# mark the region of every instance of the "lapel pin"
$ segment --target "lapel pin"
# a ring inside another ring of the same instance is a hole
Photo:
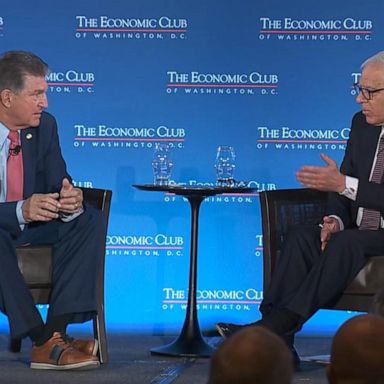
[[[26,139],[29,140],[32,138],[32,134],[31,133],[27,133],[29,134],[26,134]]]

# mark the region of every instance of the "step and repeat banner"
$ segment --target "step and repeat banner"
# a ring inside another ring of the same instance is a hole
[[[69,0],[64,2],[16,0],[0,6],[0,43],[2,51],[17,49],[33,51],[50,64],[51,72],[48,78],[49,111],[57,118],[62,148],[71,174],[78,186],[108,188],[114,191],[106,253],[106,316],[109,329],[169,333],[178,331],[184,319],[188,287],[190,232],[190,206],[183,198],[168,194],[139,191],[131,185],[153,182],[151,161],[156,142],[171,143],[173,161],[172,182],[190,186],[215,184],[215,154],[218,145],[232,145],[236,153],[235,178],[256,189],[255,193],[244,195],[228,194],[209,198],[201,205],[199,230],[198,291],[199,320],[203,331],[213,330],[216,321],[249,322],[259,319],[258,307],[262,297],[262,264],[263,248],[258,191],[297,187],[294,172],[303,164],[321,164],[320,153],[324,152],[339,163],[345,150],[352,115],[359,110],[351,85],[359,79],[360,63],[384,47],[384,3],[380,0],[317,1],[299,0],[238,1],[116,0]],[[306,326],[303,332],[329,333],[351,313],[321,310]]]

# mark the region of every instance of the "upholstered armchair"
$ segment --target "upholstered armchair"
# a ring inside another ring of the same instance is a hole
[[[271,275],[275,266],[279,261],[279,256],[284,237],[291,226],[299,224],[304,224],[317,223],[321,222],[324,215],[327,195],[327,193],[309,189],[288,189],[284,190],[265,191],[260,193],[260,198],[262,221],[263,247],[263,267],[264,279],[263,288],[266,293],[271,280]],[[384,255],[368,258],[366,264],[336,302],[324,309],[333,309],[368,312],[371,308],[374,297],[376,293],[384,288]]]
[[[52,270],[52,250],[50,246],[23,246],[17,248],[17,255],[19,267],[30,289],[36,304],[48,304],[52,284],[51,274]],[[105,248],[102,249],[100,271],[98,279],[97,308],[97,313],[93,320],[93,325],[94,337],[99,341],[99,358],[101,363],[106,363],[108,360],[107,339],[106,335],[104,309],[104,276],[105,254]],[[82,188],[85,203],[98,209],[103,212],[108,223],[112,193],[110,190],[86,188]],[[10,344],[10,350],[14,352],[19,352],[21,348],[21,339],[11,339]],[[102,236],[106,239],[106,231]]]

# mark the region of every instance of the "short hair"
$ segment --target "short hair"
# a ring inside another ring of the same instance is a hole
[[[293,373],[293,360],[292,355],[282,338],[266,328],[259,326],[248,326],[231,336],[223,342],[215,352],[211,358],[208,384],[291,384]]]
[[[24,51],[9,51],[4,53],[0,57],[0,92],[5,89],[9,89],[16,93],[17,93],[23,90],[25,83],[25,76],[30,75],[39,77],[48,75],[49,67],[41,58],[30,52]]]
[[[384,65],[384,51],[381,51],[370,57],[363,62],[361,66],[361,69],[363,69],[369,64],[376,62]]]
[[[332,343],[330,364],[327,368],[328,379],[330,383],[366,383],[375,384],[384,382],[384,319],[381,315],[365,314],[356,316],[348,320],[339,328],[334,337]]]

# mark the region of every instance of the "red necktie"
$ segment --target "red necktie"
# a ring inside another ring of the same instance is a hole
[[[365,230],[376,230],[380,227],[381,214],[379,211],[371,209],[364,208],[360,225],[358,229]],[[384,135],[380,139],[378,151],[375,165],[373,171],[372,176],[370,181],[377,183],[381,183],[384,171]]]
[[[7,186],[6,201],[18,201],[23,199],[23,161],[21,148],[19,144],[19,133],[16,131],[10,131],[8,137],[11,141],[9,149],[7,164]]]

